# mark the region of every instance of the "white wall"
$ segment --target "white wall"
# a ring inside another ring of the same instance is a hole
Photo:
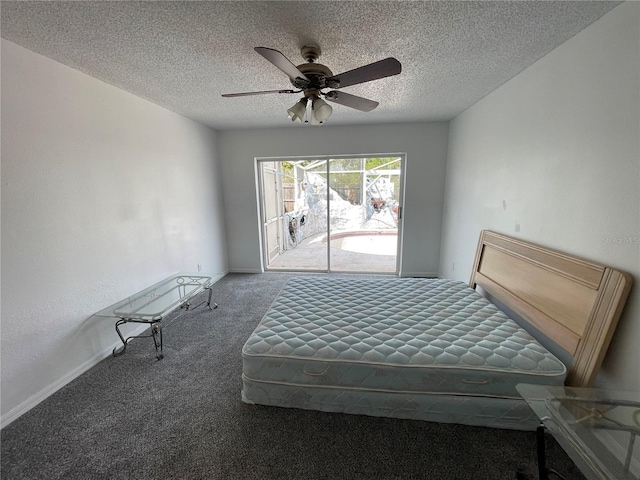
[[[638,242],[640,229],[640,3],[629,2],[619,6],[453,120],[450,131],[440,272],[441,276],[468,281],[480,229],[492,229],[624,270],[632,274],[636,283],[606,358],[597,383],[625,390],[640,390],[640,246]]]
[[[448,127],[448,122],[358,126],[330,126],[226,131],[219,133],[220,155],[222,170],[229,266],[232,271],[261,271],[259,244],[260,230],[258,216],[255,180],[255,157],[268,157],[385,153],[407,153],[407,171],[404,212],[404,228],[403,275],[437,274],[439,257]]]
[[[199,262],[205,271],[216,273],[226,272],[226,252],[215,131],[153,104],[2,39],[2,208],[1,231],[2,248],[1,391],[3,425],[107,354],[117,339],[112,320],[92,317],[93,313],[178,271],[195,271]]]

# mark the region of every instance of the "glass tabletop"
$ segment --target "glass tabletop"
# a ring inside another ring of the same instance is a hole
[[[540,385],[518,384],[516,388],[525,400],[588,480],[640,480],[640,442],[637,438],[640,433],[640,392],[607,391],[589,388],[557,387]]]
[[[170,312],[212,284],[212,278],[207,275],[179,273],[170,277],[94,314],[100,317],[114,317],[149,321],[161,319]]]

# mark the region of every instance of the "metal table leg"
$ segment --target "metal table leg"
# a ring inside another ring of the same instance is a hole
[[[120,325],[127,323],[127,320],[123,319],[121,319],[116,322],[115,328],[118,335],[123,344],[123,346],[119,348],[115,347],[114,348],[111,354],[115,357],[121,355],[125,352],[127,345],[128,338],[126,341],[119,329]]]
[[[558,474],[555,470],[547,469],[546,464],[545,432],[547,430],[542,422],[536,429],[536,443],[538,480],[549,480],[549,473],[553,473],[562,479],[563,477]],[[531,480],[523,471],[518,471],[516,474],[516,480]]]
[[[158,360],[163,359],[163,346],[162,327],[159,319],[153,322],[145,321],[140,321],[123,318],[116,322],[115,329],[123,345],[120,347],[115,347],[111,353],[115,357],[122,355],[126,350],[129,341],[134,338],[143,338],[152,337],[153,339],[157,355],[156,356]],[[151,334],[143,335],[130,336],[125,339],[120,330],[120,326],[126,323],[139,323],[150,324]]]
[[[548,480],[548,473],[546,467],[545,439],[545,429],[544,424],[541,423],[537,428],[536,432],[537,444],[537,452],[538,474],[538,480]]]
[[[218,307],[217,303],[214,303],[214,305],[212,309],[211,305],[212,293],[212,288],[210,287],[208,287],[205,289],[209,291],[207,304],[210,310],[212,310]]]
[[[538,476],[538,480],[550,480],[550,474],[561,480],[567,480],[559,472],[546,466],[546,459],[545,436],[546,428],[542,422],[537,428],[536,432],[537,454]],[[526,479],[526,477],[520,473],[517,476],[517,480]]]
[[[213,303],[213,308],[211,303],[212,295],[212,287],[208,287],[204,289],[209,291],[208,298],[208,300],[204,301],[203,301],[194,307],[192,308],[195,309],[206,303],[209,309],[212,310],[218,307],[217,303]],[[185,308],[187,310],[191,309],[190,308],[190,303],[186,302],[181,305],[181,308]]]
[[[159,361],[163,358],[163,343],[162,326],[158,321],[157,323],[152,323],[151,328],[154,344],[156,351],[157,355],[156,356]]]

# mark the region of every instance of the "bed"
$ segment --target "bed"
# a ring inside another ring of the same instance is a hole
[[[338,276],[306,276],[290,279],[243,347],[242,399],[245,403],[525,430],[535,429],[539,421],[515,389],[518,383],[583,386],[591,385],[599,368],[630,289],[632,278],[623,272],[485,230],[480,236],[470,283],[444,279]],[[574,358],[568,368],[520,324],[533,326]],[[485,297],[491,298],[522,318],[517,324]]]

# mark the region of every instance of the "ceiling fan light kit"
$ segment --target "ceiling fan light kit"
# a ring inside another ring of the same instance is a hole
[[[299,101],[293,106],[287,110],[288,115],[291,120],[295,122],[302,122],[305,116],[307,107],[307,103],[308,99],[304,98]]]
[[[227,94],[221,95],[225,98],[277,93],[303,93],[304,97],[293,106],[287,110],[289,118],[294,122],[303,122],[313,125],[323,125],[333,112],[332,107],[323,100],[321,96],[332,102],[365,112],[369,112],[378,106],[378,102],[361,97],[334,90],[323,92],[325,88],[338,89],[387,77],[401,73],[401,65],[399,61],[391,57],[336,75],[327,67],[316,62],[320,55],[320,48],[315,45],[307,45],[302,47],[301,54],[307,63],[296,66],[278,50],[265,47],[255,47],[255,51],[286,74],[289,77],[291,84],[299,90],[274,90]],[[308,105],[310,105],[310,122],[305,117]]]
[[[318,124],[323,124],[331,115],[333,110],[332,107],[319,97],[315,97],[312,101],[312,116],[320,123]]]

